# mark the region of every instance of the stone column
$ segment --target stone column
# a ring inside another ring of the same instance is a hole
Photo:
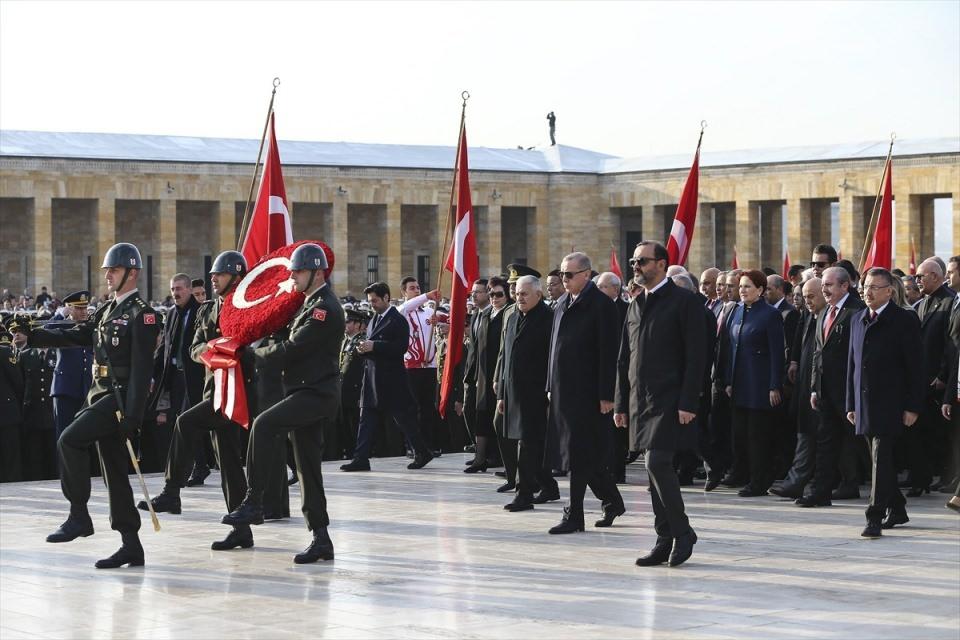
[[[865,239],[865,229],[872,211],[864,206],[864,198],[851,195],[845,193],[840,201],[839,221],[840,237],[837,248],[842,253],[844,258],[848,259],[858,266]]]
[[[487,214],[483,226],[483,231],[486,236],[486,255],[480,255],[481,272],[487,276],[499,272],[503,269],[502,244],[502,231],[501,227],[502,217],[501,204],[490,204],[487,208]]]
[[[952,204],[952,245],[954,253],[960,253],[960,193],[956,192],[951,194]]]
[[[641,227],[643,240],[648,241],[656,241],[661,242],[665,239],[660,239],[662,228],[662,224],[659,213],[655,208],[655,204],[645,204],[641,204]]]
[[[528,215],[528,225],[527,236],[528,246],[530,250],[529,265],[541,272],[545,279],[545,274],[552,269],[550,251],[550,222],[547,207],[527,207]],[[609,247],[615,236],[599,238],[602,247],[606,247],[606,256],[609,256]],[[609,266],[607,261],[602,256],[603,250],[597,252],[595,260],[602,260],[602,264]],[[600,229],[611,229],[608,212],[606,223],[600,222]],[[530,219],[531,215],[533,219],[533,225]]]
[[[350,283],[349,278],[350,254],[349,249],[348,218],[348,203],[345,196],[335,195],[332,202],[332,208],[331,247],[335,255],[335,266],[331,276],[333,286],[339,295],[344,295],[349,291],[357,298],[363,297],[357,289],[362,283]]]
[[[763,203],[762,230],[763,241],[761,254],[760,267],[769,266],[779,273],[782,267],[783,259],[783,205],[778,202]]]
[[[381,265],[381,276],[385,275],[385,281],[399,299],[399,293],[400,281],[403,276],[402,269],[402,237],[401,230],[402,210],[400,202],[388,202],[386,206],[385,244],[386,270]]]
[[[35,295],[39,291],[41,286],[47,286],[49,290],[58,290],[58,284],[53,282],[53,276],[52,195],[48,192],[42,192],[38,191],[33,199],[33,236],[32,259],[32,271],[27,280],[27,285]]]
[[[759,239],[760,207],[758,202],[752,201],[738,201],[734,204],[736,209],[735,218],[736,222],[735,245],[737,251],[738,263],[741,269],[758,269],[763,265],[759,265]]]
[[[688,252],[687,269],[698,277],[704,269],[714,265],[714,247],[715,241],[713,217],[713,203],[699,203],[698,208],[697,218],[693,234],[692,244]],[[621,265],[626,277],[627,265]]]
[[[791,264],[800,264],[806,261],[815,243],[812,239],[813,215],[813,204],[809,199],[797,198],[787,200],[787,243]]]
[[[935,226],[934,198],[927,196],[910,196],[911,206],[917,206],[919,209],[920,225],[920,232],[917,239],[918,260],[934,255],[935,251]]]
[[[96,231],[98,255],[93,257],[94,261],[101,259],[106,253],[109,248],[117,242],[116,235],[115,212],[115,199],[110,195],[97,199],[96,226]],[[122,239],[119,241],[127,241]]]
[[[218,218],[218,240],[219,252],[236,249],[238,242],[236,224],[236,203],[232,200],[219,201]]]
[[[166,281],[178,272],[177,265],[177,201],[172,199],[164,199],[159,201],[159,218],[158,222],[159,244],[159,259],[155,271],[155,276],[161,283]]]

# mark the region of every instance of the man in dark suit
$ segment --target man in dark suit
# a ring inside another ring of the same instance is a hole
[[[148,408],[153,410],[163,392],[170,392],[171,417],[175,421],[178,416],[201,401],[203,392],[205,368],[190,357],[190,348],[193,340],[197,314],[200,304],[192,294],[192,279],[187,274],[179,273],[170,278],[170,289],[175,305],[166,315],[162,332],[162,340],[155,352],[153,386]],[[204,480],[210,473],[208,466],[205,448],[202,442],[198,442],[195,453],[195,465],[187,486],[202,485]],[[153,433],[158,452],[169,451],[173,430],[164,426],[166,414],[158,417],[158,427]]]
[[[906,496],[915,497],[929,491],[933,478],[943,461],[942,456],[947,446],[947,424],[943,419],[940,409],[946,382],[940,378],[943,359],[948,349],[948,327],[955,296],[944,281],[944,272],[937,260],[927,259],[920,264],[917,271],[917,277],[925,297],[919,308],[919,315],[921,326],[921,346],[924,368],[923,375],[926,391],[923,407],[916,428],[908,431],[905,435],[908,452],[911,487]]]
[[[668,252],[660,243],[642,241],[636,248],[631,263],[635,279],[643,285],[645,291],[632,302],[622,333],[617,375],[615,424],[621,428],[627,427],[628,414],[635,448],[645,449],[658,542],[649,554],[636,560],[638,566],[651,566],[669,562],[670,566],[677,566],[689,558],[697,538],[686,516],[673,460],[676,450],[692,445],[696,438],[694,422],[703,386],[703,372],[707,365],[707,347],[704,330],[703,305],[695,293],[678,287],[666,275]]]
[[[553,319],[547,382],[550,404],[547,444],[547,456],[553,468],[570,471],[570,503],[561,522],[549,530],[553,535],[584,531],[583,499],[588,485],[602,503],[604,517],[595,525],[610,526],[614,519],[625,512],[623,500],[607,465],[611,434],[608,426],[614,406],[616,371],[618,320],[614,302],[598,290],[590,279],[591,263],[587,255],[575,252],[565,257],[560,268],[566,293],[557,301]]]
[[[252,425],[247,455],[248,492],[242,504],[222,519],[223,524],[238,526],[262,524],[263,520],[262,496],[280,458],[278,451],[287,436],[291,439],[301,488],[302,512],[312,536],[311,544],[293,559],[296,564],[304,564],[334,558],[334,548],[328,533],[329,518],[321,470],[323,447],[323,422],[336,420],[340,403],[339,354],[345,323],[344,312],[338,298],[327,282],[329,266],[325,252],[316,244],[306,243],[297,247],[290,256],[290,275],[297,290],[305,295],[303,304],[287,325],[287,332],[272,344],[243,349],[241,359],[247,365],[272,364],[279,368],[283,386],[283,399],[257,416]]]
[[[700,278],[700,291],[706,299],[704,305],[714,316],[715,320],[718,317],[723,306],[722,296],[718,296],[718,280],[722,273],[714,266],[703,271]]]
[[[470,295],[474,305],[473,313],[469,317],[466,331],[465,350],[463,361],[463,394],[461,409],[465,425],[474,444],[473,452],[476,452],[477,423],[476,394],[475,380],[479,363],[477,355],[479,346],[478,335],[482,315],[489,305],[489,296],[487,290],[488,279],[478,279],[473,283]],[[486,452],[479,461],[476,457],[470,464],[486,462]],[[475,381],[470,384],[467,379]]]
[[[811,406],[819,412],[815,469],[810,495],[798,498],[796,504],[802,507],[831,506],[831,490],[835,483],[837,461],[841,461],[841,484],[856,484],[856,457],[842,454],[842,448],[851,451],[856,442],[853,429],[846,419],[846,381],[851,317],[864,306],[861,300],[852,296],[849,291],[851,280],[847,271],[840,267],[828,267],[823,272],[822,292],[828,305],[817,319],[810,400]]]
[[[411,390],[404,364],[404,356],[409,345],[409,323],[390,303],[390,291],[387,284],[380,282],[368,285],[364,292],[375,315],[368,331],[368,339],[359,344],[358,351],[365,359],[360,406],[360,416],[356,447],[352,461],[340,467],[342,471],[370,471],[369,457],[374,436],[382,415],[389,416],[406,437],[415,452],[415,460],[408,465],[408,469],[421,469],[434,457],[422,438],[417,422],[417,406]]]
[[[794,394],[790,401],[789,411],[797,428],[797,440],[791,466],[783,480],[774,483],[769,494],[796,500],[803,496],[805,488],[813,476],[816,453],[818,415],[809,403],[813,356],[816,344],[815,332],[818,317],[826,306],[826,301],[823,296],[821,278],[812,277],[801,286],[806,309],[803,313],[790,350],[787,378],[794,384]]]
[[[884,268],[874,268],[867,273],[864,290],[867,307],[853,315],[850,324],[850,342],[846,400],[847,420],[856,427],[856,434],[866,436],[871,444],[873,468],[870,502],[866,512],[867,525],[861,536],[873,538],[881,536],[881,530],[908,522],[904,498],[897,485],[897,474],[893,458],[894,441],[905,425],[911,428],[916,421],[924,398],[924,381],[921,362],[914,355],[915,346],[920,338],[920,323],[915,315],[890,302],[893,295],[892,274]]]
[[[945,394],[945,405],[949,406],[955,392],[956,380],[951,381],[952,368],[956,367],[960,353],[960,295],[956,295],[953,302],[947,327],[946,347],[938,379],[946,383]],[[950,463],[942,478],[940,493],[955,493],[960,486],[960,415],[949,418],[944,415],[951,424],[949,428],[950,452],[951,450]],[[949,258],[947,265],[947,284],[953,292],[960,292],[960,255]]]
[[[726,362],[727,351],[730,347],[727,326],[729,319],[739,302],[739,282],[743,271],[738,268],[723,273],[724,282],[722,292],[718,281],[718,294],[722,293],[723,302],[717,321],[717,340],[713,363],[713,379],[711,417],[713,433],[719,438],[719,445],[716,451],[720,460],[726,461],[726,474],[718,483],[730,487],[744,486],[748,480],[748,471],[743,461],[738,460],[733,456],[732,439],[732,405],[721,380],[722,376],[721,363]],[[715,489],[718,484],[708,479],[705,488],[706,492]]]
[[[617,429],[611,421],[610,426],[612,433],[612,444],[609,463],[615,480],[618,484],[626,484],[626,460],[628,447],[628,434],[625,430]],[[626,318],[628,303],[622,298],[622,284],[620,278],[612,272],[603,272],[596,279],[597,288],[613,300],[617,308],[618,327],[622,328]]]
[[[795,422],[789,409],[794,393],[794,387],[784,369],[784,400],[777,409],[778,419],[776,441],[776,473],[774,477],[780,478],[790,468],[796,446],[797,434]],[[779,274],[768,275],[765,296],[768,303],[780,312],[783,322],[784,339],[785,367],[789,365],[789,358],[801,314],[790,301],[786,291],[790,286]]]
[[[547,424],[546,376],[553,314],[544,302],[539,280],[532,276],[521,276],[516,283],[517,310],[507,322],[503,335],[497,398],[497,411],[504,415],[504,429],[507,438],[520,441],[518,468],[517,493],[514,500],[503,508],[512,512],[532,509],[535,503],[543,503],[559,499],[559,489],[549,470],[544,464],[544,446]],[[533,495],[539,487],[540,494]]]

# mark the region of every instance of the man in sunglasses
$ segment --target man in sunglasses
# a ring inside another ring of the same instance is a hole
[[[838,255],[836,249],[830,245],[826,244],[819,244],[814,247],[812,254],[811,261],[809,266],[814,270],[815,277],[822,278],[824,270],[835,265],[838,259]]]
[[[590,279],[592,267],[590,257],[577,251],[566,256],[561,263],[560,271],[566,293],[557,302],[553,317],[546,386],[549,396],[547,455],[552,468],[570,471],[570,502],[560,523],[549,530],[550,534],[565,534],[584,530],[583,502],[587,485],[601,499],[604,517],[595,526],[608,527],[625,511],[623,500],[617,488],[607,462],[612,433],[608,426],[613,409],[619,329],[619,320],[614,302],[600,291]]]

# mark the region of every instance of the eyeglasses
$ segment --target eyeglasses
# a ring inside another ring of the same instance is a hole
[[[475,296],[480,295],[487,292],[481,290],[474,290],[469,293],[470,296]]]
[[[875,292],[879,290],[891,287],[893,285],[887,284],[889,285],[869,285],[864,287],[866,291]]]
[[[490,297],[497,298],[501,298],[505,296],[505,292],[501,291],[489,291],[488,293]]]
[[[812,261],[808,264],[812,268],[820,268],[822,269],[828,266],[828,263],[824,262],[817,262]]]
[[[573,279],[577,275],[581,273],[588,272],[591,270],[587,269],[583,269],[578,271],[572,272],[566,271],[564,272],[560,272],[561,277],[566,280]]]
[[[642,267],[651,262],[656,261],[656,258],[650,257],[639,257],[641,258],[629,259],[628,263],[630,267],[634,267],[638,265]]]

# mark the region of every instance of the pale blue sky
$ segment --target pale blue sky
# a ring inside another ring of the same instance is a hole
[[[909,138],[960,136],[960,2],[651,3],[362,3],[10,2],[0,3],[0,127],[12,129],[153,133],[254,138],[259,135],[273,76],[282,77],[276,105],[279,138],[420,144],[455,144],[461,89],[469,89],[468,130],[472,145],[509,147],[547,143],[546,112],[555,110],[559,142],[623,156],[693,151],[701,118],[709,122],[704,145],[712,150],[887,139],[890,131]]]

